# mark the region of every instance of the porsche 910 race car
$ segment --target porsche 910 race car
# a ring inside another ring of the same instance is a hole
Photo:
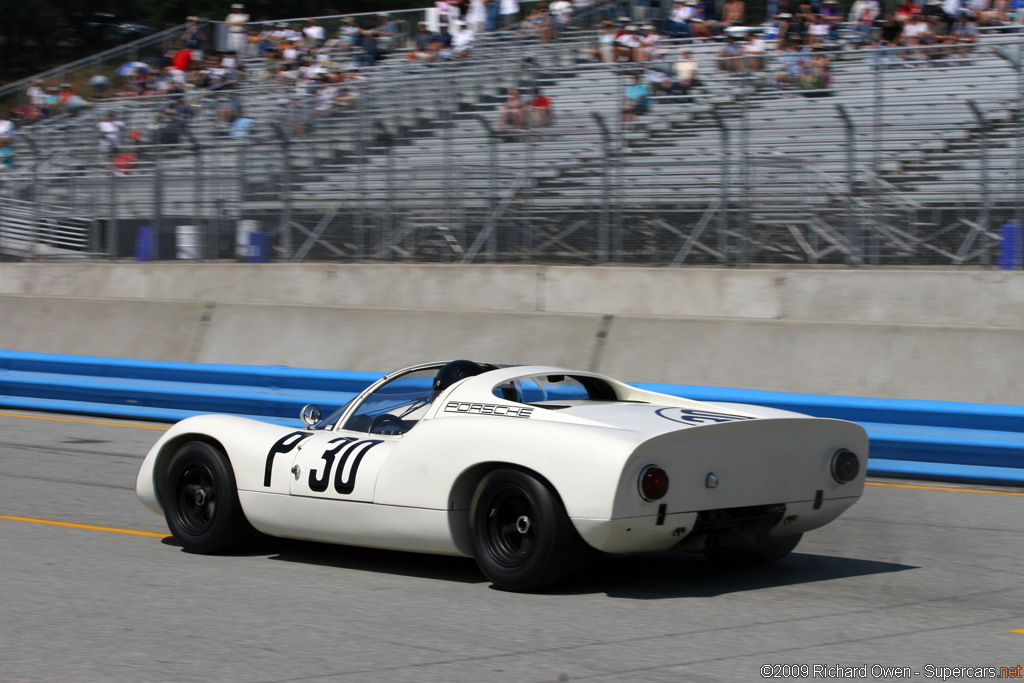
[[[863,491],[869,439],[859,424],[748,405],[700,402],[643,390],[595,373],[540,366],[505,366],[455,361],[419,365],[388,374],[325,418],[311,404],[302,410],[303,429],[229,415],[202,415],[182,420],[166,432],[145,457],[137,479],[137,494],[146,507],[165,517],[171,532],[187,552],[224,553],[245,542],[253,529],[274,536],[398,550],[474,557],[485,576],[502,590],[539,591],[569,576],[596,553],[627,554],[675,550],[703,553],[713,561],[732,564],[766,564],[789,554],[805,532],[829,523],[858,500]]]

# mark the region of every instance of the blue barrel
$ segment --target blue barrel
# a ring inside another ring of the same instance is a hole
[[[135,248],[135,259],[138,261],[147,261],[156,258],[156,243],[154,239],[153,231],[150,226],[140,226],[137,230]]]
[[[253,231],[248,234],[249,240],[249,252],[245,262],[252,263],[265,263],[269,262],[267,240],[267,234],[262,231]]]
[[[1024,231],[1021,225],[1013,224],[1002,224],[1001,229],[1002,241],[1000,247],[1000,255],[997,262],[1001,269],[1021,269],[1024,265]]]

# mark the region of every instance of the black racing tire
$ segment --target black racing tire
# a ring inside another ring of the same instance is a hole
[[[782,559],[793,551],[803,537],[801,533],[773,538],[761,545],[747,548],[724,548],[710,547],[705,550],[704,554],[710,560],[720,565],[732,567],[747,567],[767,565]]]
[[[213,554],[231,551],[243,545],[254,533],[246,518],[239,502],[234,474],[229,461],[223,452],[213,445],[198,440],[183,444],[175,453],[168,464],[163,497],[165,516],[170,532],[188,553]]]
[[[470,526],[475,559],[483,574],[499,589],[517,592],[539,591],[553,586],[566,578],[583,563],[592,552],[573,526],[560,500],[547,484],[527,473],[516,469],[497,469],[486,474],[477,486],[470,507]]]

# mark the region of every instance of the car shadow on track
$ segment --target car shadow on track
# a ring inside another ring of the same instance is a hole
[[[549,593],[561,595],[605,594],[613,598],[648,599],[712,597],[725,594],[917,569],[910,565],[795,552],[770,566],[747,568],[723,568],[696,554],[671,553],[605,558],[590,564],[586,570]],[[489,583],[471,559],[328,544],[277,538],[260,537],[233,555],[255,557],[264,556],[271,560],[469,584],[485,584]],[[164,544],[178,545],[172,538],[166,538]]]
[[[771,565],[745,568],[726,568],[715,564],[696,554],[664,553],[628,557],[608,558],[574,581],[552,592],[563,595],[605,593],[610,597],[637,599],[654,599],[696,597],[712,597],[726,594],[915,569],[919,567],[886,562],[799,553],[794,553]]]

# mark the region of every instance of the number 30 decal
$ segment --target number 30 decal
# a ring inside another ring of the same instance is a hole
[[[324,463],[320,474],[315,470],[311,470],[309,474],[308,483],[310,489],[317,492],[324,492],[327,488],[332,466],[338,453],[344,449],[338,461],[334,477],[334,488],[337,493],[343,495],[349,494],[353,491],[358,468],[363,457],[376,445],[384,441],[374,440],[358,441],[353,437],[341,437],[327,442],[338,445],[325,451],[322,456]],[[347,479],[343,477],[345,468],[349,458],[354,456]]]
[[[354,490],[357,472],[362,459],[374,447],[384,440],[359,440],[354,437],[340,437],[327,442],[334,445],[322,453],[323,466],[319,473],[315,469],[310,471],[308,481],[309,488],[316,492],[323,492],[327,490],[332,469],[337,458],[337,465],[334,469],[334,490],[341,495],[348,495]],[[312,434],[306,431],[297,431],[284,436],[273,445],[267,456],[265,470],[264,487],[270,486],[275,455],[289,453]],[[351,458],[352,464],[345,478],[346,466]]]

